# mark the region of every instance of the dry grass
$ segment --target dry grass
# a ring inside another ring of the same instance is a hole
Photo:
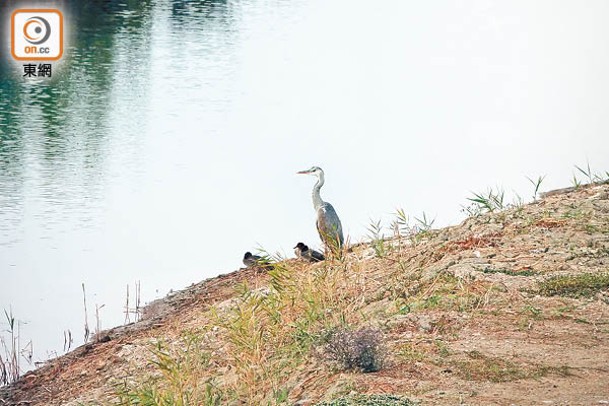
[[[6,330],[3,330],[2,333],[6,332],[8,336],[6,339],[3,335],[0,335],[0,386],[12,383],[18,380],[21,373],[20,360],[20,356],[23,354],[19,339],[19,321],[13,316],[12,311],[8,311],[4,310],[7,325]],[[31,349],[29,358],[31,358]]]
[[[204,404],[218,400],[222,403],[239,400],[252,404],[280,402],[287,399],[290,388],[288,383],[296,370],[312,356],[312,348],[328,331],[341,326],[358,326],[363,322],[360,312],[365,305],[369,287],[375,285],[362,270],[353,268],[354,264],[350,262],[343,263],[338,261],[321,263],[310,272],[302,272],[302,265],[296,262],[290,265],[278,264],[269,273],[270,279],[268,287],[253,289],[246,284],[239,285],[236,290],[236,297],[209,310],[205,316],[205,328],[196,334],[200,347],[204,341],[208,356],[204,368],[194,367],[191,363],[202,364],[198,358],[178,356],[157,349],[155,353],[157,369],[163,373],[152,384],[141,390],[137,388],[140,383],[123,389],[121,404],[130,404],[136,395],[144,398],[154,392],[165,398],[195,398]],[[189,375],[185,382],[180,378],[176,385],[175,376]]]

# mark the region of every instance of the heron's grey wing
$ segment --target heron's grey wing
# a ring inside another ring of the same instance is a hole
[[[332,230],[338,234],[340,240],[341,246],[344,241],[343,236],[342,225],[340,220],[334,208],[330,203],[326,203],[326,213],[332,225]]]
[[[320,234],[324,234],[330,236],[338,235],[339,241],[342,246],[343,242],[344,242],[343,237],[342,226],[339,218],[333,206],[329,203],[325,203],[318,211],[318,220],[317,224],[318,230]]]
[[[323,242],[324,241],[325,243],[325,230],[320,224],[320,218],[318,215],[318,218],[316,222],[316,227],[320,236]]]

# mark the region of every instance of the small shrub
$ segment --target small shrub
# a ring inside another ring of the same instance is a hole
[[[352,331],[345,329],[337,329],[333,331],[328,335],[326,343],[323,348],[323,354],[325,359],[338,365],[341,370],[359,370],[363,372],[374,372],[381,369],[384,357],[384,352],[382,346],[382,333],[378,330],[370,328],[365,328],[358,330]]]

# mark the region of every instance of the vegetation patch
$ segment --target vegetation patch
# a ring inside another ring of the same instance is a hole
[[[182,343],[185,347],[172,350],[167,344],[161,341],[157,342],[151,349],[153,357],[150,364],[155,367],[157,374],[136,385],[129,385],[125,382],[117,387],[117,399],[114,404],[118,406],[137,405],[187,405],[191,404],[210,405],[218,405],[222,404],[223,393],[217,386],[214,379],[206,376],[206,371],[212,367],[211,354],[203,350],[201,339],[199,335],[194,334],[184,337]]]
[[[532,276],[539,275],[540,273],[529,268],[526,268],[518,270],[511,270],[503,268],[498,268],[484,267],[486,268],[478,269],[479,271],[488,274],[495,274],[500,273],[513,276]]]
[[[466,353],[467,358],[463,360],[452,361],[451,363],[457,370],[458,375],[467,380],[477,381],[506,382],[522,379],[534,379],[549,375],[567,376],[571,375],[568,367],[564,366],[558,367],[554,367],[538,365],[520,365],[503,358],[488,356],[483,354],[478,351],[471,351]]]
[[[497,289],[495,285],[487,281],[466,279],[456,277],[450,272],[445,270],[417,279],[406,277],[393,283],[390,288],[393,292],[393,296],[397,298],[394,305],[400,315],[430,311],[428,310],[443,311],[454,310],[460,312],[468,312],[483,308],[494,299]]]
[[[395,395],[381,394],[376,394],[372,395],[358,395],[346,397],[342,397],[331,401],[318,403],[314,406],[412,406],[416,404],[407,398]]]
[[[577,275],[573,275],[557,276],[549,278],[539,283],[539,293],[546,296],[564,296],[576,298],[585,297],[591,297],[601,291],[609,289],[609,272],[592,273]]]
[[[408,363],[422,362],[428,358],[428,355],[424,351],[420,351],[422,346],[416,345],[412,343],[407,343],[400,346],[397,350],[396,354],[399,358],[399,359]]]
[[[370,372],[380,369],[383,357],[381,332],[373,329],[335,329],[335,326],[356,326],[361,323],[359,310],[366,304],[362,299],[371,285],[361,283],[359,273],[355,271],[346,273],[344,263],[329,262],[325,266],[316,268],[313,272],[303,273],[298,271],[298,263],[291,269],[277,263],[267,274],[270,279],[268,287],[253,289],[245,282],[236,286],[234,299],[213,307],[204,313],[204,328],[182,339],[181,345],[155,347],[152,352],[153,376],[144,383],[129,383],[117,392],[121,405],[211,405],[238,402],[245,404],[283,404],[291,397],[289,381],[318,344],[327,341],[329,350],[340,368]]]

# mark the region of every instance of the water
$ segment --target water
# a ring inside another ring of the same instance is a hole
[[[323,196],[335,206],[353,242],[365,237],[369,217],[387,219],[398,206],[419,217],[424,210],[440,226],[461,220],[460,207],[471,193],[497,184],[528,198],[531,188],[525,177],[548,174],[543,189],[568,185],[574,164],[589,162],[600,171],[607,169],[608,137],[609,54],[596,51],[609,48],[608,7],[606,2],[589,2],[585,8],[575,2],[440,2],[434,5],[395,1],[373,3],[361,1],[168,1],[66,2],[61,5],[67,21],[67,49],[51,80],[23,80],[16,65],[3,57],[0,68],[0,307],[11,310],[20,321],[22,342],[33,341],[35,361],[63,352],[64,331],[71,330],[77,345],[82,343],[84,316],[81,284],[86,284],[90,326],[97,303],[104,328],[122,323],[126,286],[140,280],[144,302],[212,276],[239,268],[242,253],[260,246],[289,255],[298,240],[318,247],[310,196],[313,179],[295,176],[296,171],[320,164],[327,172]],[[3,5],[6,11],[20,2]]]

